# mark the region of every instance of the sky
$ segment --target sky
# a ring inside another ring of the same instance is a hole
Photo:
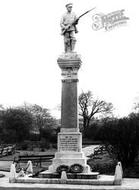
[[[64,5],[70,1],[64,0],[16,0],[0,0],[0,104],[7,107],[22,105],[24,102],[33,104],[37,104],[50,109],[53,116],[60,117],[60,113],[57,108],[61,101],[61,71],[57,63],[57,58],[64,52],[63,38],[60,34],[60,21],[61,17],[66,10]],[[79,71],[79,84],[78,89],[79,93],[90,90],[97,97],[113,104],[115,108],[115,116],[122,117],[128,115],[132,110],[135,101],[139,101],[139,55],[138,50],[139,40],[138,36],[139,32],[139,13],[137,0],[132,1],[130,0],[73,0],[73,10],[77,16],[94,7],[97,7],[93,11],[81,18],[78,25],[79,32],[76,36],[77,40],[75,51],[81,55],[82,65]],[[92,30],[92,15],[99,13],[107,14],[121,9],[125,10],[124,15],[130,18],[125,26],[116,27],[110,31],[106,31],[103,29],[96,31]]]

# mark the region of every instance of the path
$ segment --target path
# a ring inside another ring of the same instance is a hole
[[[84,148],[83,147],[83,151],[85,155],[85,156],[89,156],[89,155],[94,153],[94,149],[100,145],[91,145],[89,146],[88,146]]]
[[[0,161],[0,170],[4,170],[8,171],[9,170],[12,163],[12,161]]]

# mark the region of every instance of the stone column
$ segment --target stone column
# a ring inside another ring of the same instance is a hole
[[[59,57],[57,61],[60,68],[62,72],[62,88],[61,109],[61,129],[59,134],[58,135],[58,150],[56,153],[51,166],[49,168],[48,172],[55,173],[58,166],[63,165],[68,165],[69,167],[73,165],[74,164],[78,164],[82,165],[83,169],[83,173],[87,173],[90,172],[90,169],[86,162],[86,159],[82,151],[82,135],[79,131],[78,114],[78,87],[77,89],[78,81],[78,71],[81,65],[81,60],[78,54],[72,52],[70,53],[65,53]]]
[[[78,71],[81,65],[81,60],[79,56],[76,54],[71,53],[67,54],[64,54],[64,56],[58,58],[58,64],[62,71],[62,91],[61,110],[61,132],[64,131],[71,131],[75,132],[79,131],[78,116],[78,91],[77,87],[78,79]]]

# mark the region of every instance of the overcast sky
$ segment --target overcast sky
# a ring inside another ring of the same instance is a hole
[[[0,104],[7,106],[14,106],[23,104],[25,102],[36,104],[49,108],[55,116],[58,116],[55,108],[60,104],[61,98],[61,72],[57,64],[57,58],[63,51],[63,38],[60,34],[60,27],[59,23],[62,15],[66,10],[65,8],[66,0],[18,0],[0,0]],[[130,113],[134,102],[139,99],[139,54],[138,50],[139,42],[139,20],[138,1],[124,0],[74,0],[74,5],[73,10],[78,16],[92,7],[96,7],[96,9],[83,17],[79,20],[77,39],[76,52],[82,56],[82,66],[79,72],[79,92],[90,90],[98,97],[107,101],[112,102],[115,108],[115,114],[121,117]],[[97,13],[102,13],[107,14],[121,9],[125,9],[124,15],[130,18],[126,26],[117,27],[109,32],[102,29],[96,32],[92,28],[92,16]]]

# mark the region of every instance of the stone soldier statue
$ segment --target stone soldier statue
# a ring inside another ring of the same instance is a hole
[[[75,33],[77,33],[76,25],[78,24],[78,20],[75,14],[75,13],[72,12],[72,3],[68,3],[67,5],[66,3],[67,12],[63,15],[60,23],[62,34],[64,37],[64,43],[65,53],[69,52],[73,52],[75,45],[76,41],[75,37]]]
[[[67,3],[69,4],[66,4],[67,11],[62,17],[60,24],[62,33],[61,33],[64,37],[64,41],[65,53],[72,52],[74,51],[75,43],[76,43],[75,34],[76,33],[78,32],[76,26],[77,25],[80,18],[94,9],[94,8],[91,9],[82,14],[78,17],[76,17],[75,13],[72,12],[72,3]]]

